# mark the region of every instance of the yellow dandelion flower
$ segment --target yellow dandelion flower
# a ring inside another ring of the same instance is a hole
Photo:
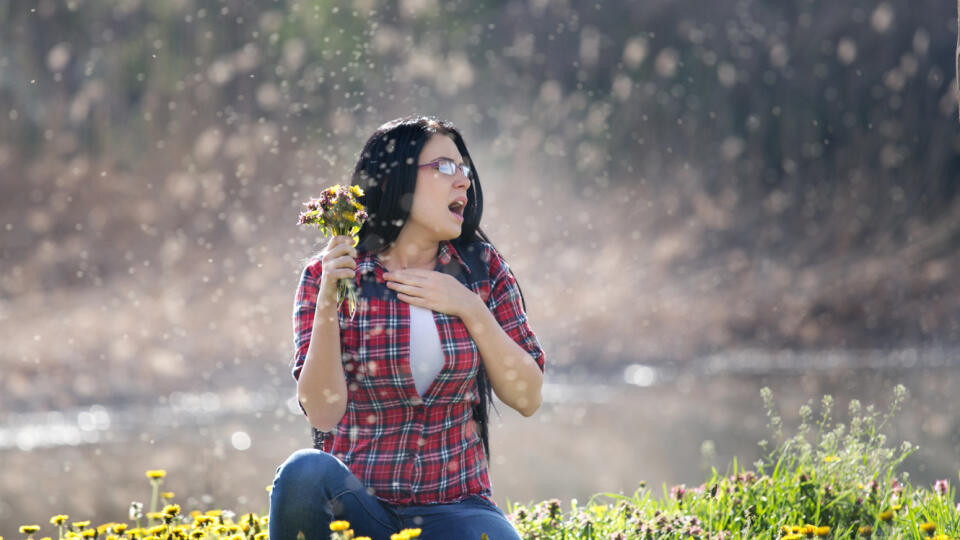
[[[167,531],[167,525],[157,525],[151,528],[147,530],[149,534],[158,536],[162,534]]]
[[[830,533],[830,526],[820,526],[815,528],[814,532],[815,536],[822,537],[828,536]]]
[[[824,457],[824,462],[829,463],[836,462],[840,460],[841,459],[837,456],[830,455]]]
[[[873,527],[868,525],[863,526],[859,527],[858,532],[859,535],[865,537],[869,537],[872,535],[873,531]]]
[[[161,520],[164,518],[164,514],[161,512],[148,512],[146,515],[149,520]]]
[[[50,518],[50,523],[57,526],[63,525],[69,517],[69,515],[60,514]]]
[[[40,527],[37,525],[24,525],[19,527],[19,532],[22,534],[26,534],[31,535],[39,531]]]
[[[85,520],[83,521],[74,522],[73,521],[72,526],[78,529],[82,530],[90,525],[90,521],[89,520]]]
[[[210,510],[205,513],[205,515],[213,517],[221,517],[222,513],[222,510],[216,509],[214,510]]]
[[[935,536],[934,536],[932,540],[951,540],[950,537],[944,534],[939,534]]]
[[[232,534],[230,535],[235,535],[241,533],[242,531],[240,526],[235,524],[232,524],[227,527],[228,533]]]
[[[90,528],[84,530],[80,533],[82,538],[93,538],[97,536],[97,530],[94,528]]]
[[[163,479],[166,475],[166,470],[146,470],[146,477],[152,480],[156,480]]]
[[[264,531],[264,532],[257,533],[254,537],[254,540],[267,540],[268,536],[268,533]]]
[[[64,537],[68,540],[76,540],[80,538],[80,535],[73,531],[68,530],[65,534]]]
[[[179,515],[181,509],[179,505],[175,504],[167,505],[163,508],[163,514],[169,517],[173,517]]]
[[[127,530],[128,526],[127,524],[123,523],[116,523],[115,525],[114,523],[113,531],[118,534],[122,534]]]
[[[343,531],[347,530],[350,526],[349,522],[344,520],[338,520],[330,523],[329,527],[331,531]]]
[[[902,504],[895,504],[891,506],[891,509],[894,511],[898,511],[902,508]]]
[[[163,498],[169,500],[169,499],[173,499],[175,495],[175,493],[171,491],[167,491],[169,492],[161,492],[160,495]]]
[[[360,186],[356,185],[351,185],[349,188],[350,192],[356,197],[360,197],[364,196],[364,192]]]
[[[919,527],[920,531],[928,535],[932,535],[935,531],[937,527],[935,523],[931,522],[924,522]]]
[[[887,510],[882,512],[878,515],[878,517],[881,521],[886,522],[891,521],[894,516],[894,512],[891,510]]]
[[[191,534],[191,538],[195,539],[193,540],[198,540],[204,537],[206,533],[202,530],[197,529],[199,530],[194,530]]]

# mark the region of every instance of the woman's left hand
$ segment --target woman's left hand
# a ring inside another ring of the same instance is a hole
[[[431,270],[413,269],[403,269],[397,271],[385,272],[383,276],[387,283],[387,287],[396,292],[399,299],[410,304],[446,314],[463,318],[475,308],[480,297],[451,275]]]

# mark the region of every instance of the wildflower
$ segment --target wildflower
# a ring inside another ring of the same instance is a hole
[[[839,461],[841,459],[837,456],[833,455],[829,455],[824,457],[824,462],[829,463],[831,463]]]
[[[118,524],[114,524],[113,531],[118,534],[122,534],[127,530],[128,526],[127,524],[121,523],[116,523]]]
[[[267,540],[268,536],[268,532],[259,532],[261,533],[257,533],[254,537],[254,540]]]
[[[892,520],[894,513],[892,510],[888,510],[881,512],[878,516],[879,519],[884,522],[888,522]]]
[[[63,525],[69,517],[68,515],[60,514],[50,518],[50,524],[58,526]]]
[[[163,508],[163,514],[168,517],[174,517],[179,515],[181,509],[179,505],[175,504],[167,505]]]
[[[952,539],[948,536],[944,534],[939,534],[935,536],[934,536],[932,540],[950,540]]]
[[[132,501],[129,510],[129,519],[133,521],[139,520],[143,515],[143,503]]]
[[[919,527],[920,531],[929,536],[933,535],[937,527],[935,523],[931,522],[924,522]]]
[[[166,475],[166,470],[149,470],[145,472],[148,479],[154,480],[158,480],[163,479]]]
[[[32,535],[40,530],[40,527],[37,525],[24,525],[19,527],[19,532],[22,534]]]
[[[941,480],[937,480],[934,485],[934,491],[937,495],[942,497],[947,495],[949,491],[949,482],[945,478]]]
[[[88,529],[82,530],[80,534],[82,538],[95,538],[97,535],[97,530],[94,528],[90,528]]]
[[[369,216],[361,203],[356,199],[363,196],[363,191],[357,185],[347,188],[338,184],[323,191],[319,198],[313,198],[306,202],[307,210],[299,215],[298,225],[316,225],[324,236],[348,235],[353,237],[356,245],[356,236]],[[338,309],[347,299],[351,318],[354,315],[358,298],[355,282],[349,278],[341,278],[337,284],[337,303]]]
[[[174,492],[170,491],[166,492],[161,492],[160,495],[163,499],[169,500],[174,498]]]
[[[164,518],[164,514],[161,512],[148,512],[146,515],[149,520],[161,520]]]
[[[820,537],[827,537],[830,533],[830,526],[818,526],[820,527],[815,527],[814,531],[814,535]]]
[[[205,535],[206,534],[203,530],[195,529],[190,535],[193,540],[198,540],[202,539]]]
[[[863,526],[859,527],[858,531],[858,535],[864,537],[868,538],[872,536],[873,531],[873,527],[868,525]]]
[[[72,526],[82,531],[84,529],[90,525],[90,521],[88,520],[84,521],[72,522]]]
[[[343,531],[347,530],[350,526],[349,522],[344,520],[338,520],[330,523],[329,527],[331,531]]]

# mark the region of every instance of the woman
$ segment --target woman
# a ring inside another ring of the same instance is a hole
[[[328,538],[331,519],[348,520],[357,535],[381,539],[406,528],[420,528],[423,539],[475,539],[485,532],[491,540],[520,538],[493,500],[488,471],[487,409],[494,391],[502,401],[529,418],[539,408],[545,355],[527,322],[522,294],[509,268],[479,228],[482,211],[482,189],[461,134],[448,122],[413,116],[384,124],[368,139],[355,168],[353,183],[366,191],[361,200],[369,214],[355,248],[349,237],[336,237],[304,269],[295,300],[294,325],[296,350],[293,373],[301,407],[318,435],[317,449],[297,451],[278,469],[271,496],[270,539],[293,540],[302,532],[307,540]],[[342,278],[356,279],[360,296],[355,316],[351,318],[346,304],[336,307],[336,281]]]

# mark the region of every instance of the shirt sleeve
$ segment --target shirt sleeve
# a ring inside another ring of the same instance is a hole
[[[507,263],[497,251],[489,246],[489,265],[491,280],[491,291],[488,302],[488,306],[503,329],[511,338],[533,357],[542,372],[545,368],[545,355],[537,338],[530,326],[522,303],[520,291],[515,278]]]
[[[320,267],[318,262],[317,267],[318,274],[315,275],[311,265],[306,266],[301,275],[295,297],[292,317],[294,336],[294,364],[292,372],[294,379],[298,379],[310,344],[319,286],[319,277]]]

